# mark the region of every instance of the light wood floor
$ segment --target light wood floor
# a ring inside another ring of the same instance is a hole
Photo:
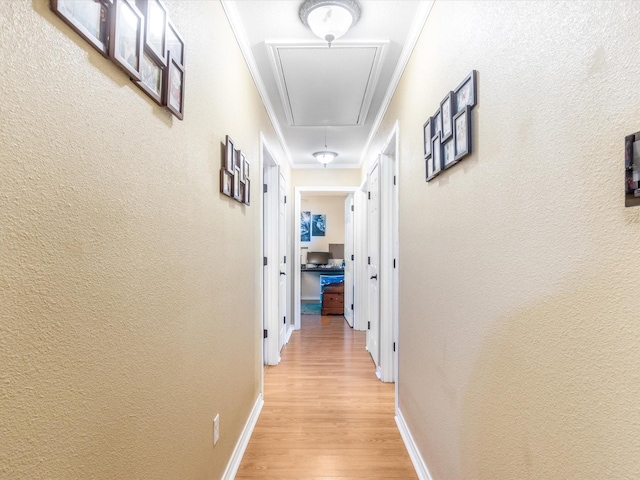
[[[302,329],[293,333],[290,343],[283,348],[281,364],[265,369],[265,404],[235,479],[281,480],[286,479],[417,479],[416,475],[394,420],[394,385],[381,383],[375,376],[373,362],[365,347],[365,334],[349,328],[343,317],[303,315]]]

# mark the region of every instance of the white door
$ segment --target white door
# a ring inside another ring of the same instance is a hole
[[[278,298],[279,325],[278,332],[278,351],[281,350],[285,342],[286,334],[287,291],[286,260],[287,251],[286,246],[287,246],[286,213],[286,181],[281,172],[279,176],[278,217],[278,249],[279,253],[278,257],[279,267]]]
[[[354,263],[353,259],[354,241],[354,194],[349,194],[345,201],[345,232],[344,255],[344,315],[349,325],[353,328],[354,322],[354,317],[353,313],[354,305]]]
[[[379,164],[377,161],[369,173],[368,188],[368,246],[367,250],[369,283],[368,290],[368,314],[367,349],[370,353],[376,366],[379,367],[380,322],[379,299],[379,282],[380,246],[380,225],[379,172]]]

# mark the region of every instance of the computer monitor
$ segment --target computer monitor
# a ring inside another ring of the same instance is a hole
[[[329,262],[329,252],[307,252],[307,264],[316,265],[327,265]]]

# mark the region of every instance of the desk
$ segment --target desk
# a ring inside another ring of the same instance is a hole
[[[332,268],[319,267],[315,268],[301,268],[301,273],[317,273],[322,274],[333,275],[344,274],[344,269],[331,267]]]
[[[301,300],[318,302],[320,299],[321,290],[320,285],[320,275],[344,275],[344,269],[335,267],[329,268],[317,267],[319,268],[301,268],[300,284]]]

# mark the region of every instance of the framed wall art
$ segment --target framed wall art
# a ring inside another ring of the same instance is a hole
[[[243,197],[241,191],[240,173],[238,169],[234,169],[233,178],[233,198],[238,201],[242,201]]]
[[[233,177],[231,173],[222,168],[220,172],[220,189],[221,193],[230,197],[234,196],[232,193],[233,185]]]
[[[50,0],[50,9],[55,13],[77,33],[82,37],[105,57],[109,57],[110,13],[111,2],[107,0],[103,2],[91,2],[84,0]]]
[[[234,153],[235,149],[233,140],[227,134],[225,145],[225,151],[224,168],[227,172],[232,173],[234,168]]]
[[[169,51],[168,58],[168,64],[165,70],[165,103],[167,107],[178,119],[183,120],[184,116],[184,84],[185,76],[184,69],[173,57],[172,53]]]
[[[452,166],[456,163],[454,156],[454,141],[451,137],[449,140],[442,144],[442,168],[446,169]]]
[[[430,116],[423,126],[423,143],[424,145],[423,150],[424,154],[424,158],[427,159],[431,157],[431,140],[433,136],[432,122],[432,118]]]
[[[459,161],[467,155],[471,153],[471,106],[467,106],[455,115],[454,120],[454,157],[455,161]]]
[[[136,4],[143,14],[145,22],[144,49],[153,60],[164,68],[167,64],[166,34],[168,17],[166,8],[160,0],[136,0]]]
[[[447,95],[441,103],[440,109],[441,115],[441,130],[442,134],[441,139],[443,142],[449,139],[453,134],[453,125],[452,118],[454,113],[453,110],[453,102],[454,94],[451,90]]]
[[[476,70],[473,70],[455,90],[455,97],[456,113],[462,110],[466,106],[474,107],[477,103],[476,79],[477,75]]]
[[[248,179],[249,177],[249,163],[246,159],[244,155],[245,154],[241,154],[242,172],[242,178],[244,179]]]
[[[251,192],[250,186],[250,182],[249,178],[246,178],[245,181],[244,199],[244,203],[249,206],[250,204],[250,190]]]
[[[112,61],[126,72],[133,80],[140,81],[140,70],[142,58],[143,32],[143,18],[141,13],[134,4],[126,0],[114,0],[112,14],[110,43],[109,48],[109,54]]]
[[[142,58],[140,69],[140,80],[135,83],[159,105],[164,106],[164,95],[165,91],[164,87],[165,79],[165,75],[162,66],[157,64],[156,60],[149,55],[147,50],[145,47]]]
[[[472,119],[472,110],[477,103],[477,88],[476,84],[477,70],[472,70],[458,86],[455,90],[449,92],[440,103],[439,108],[423,125],[423,134],[426,180],[430,181],[442,171],[450,168],[471,153],[472,137],[471,123]]]
[[[301,211],[300,227],[301,237],[300,242],[311,242],[311,211]]]
[[[223,156],[221,164],[220,185],[220,192],[245,205],[250,206],[251,188],[251,182],[249,177],[250,171],[250,163],[240,149],[236,148],[235,142],[226,134]]]
[[[441,140],[440,133],[437,133],[432,139],[432,155],[430,160],[429,158],[430,163],[427,164],[427,176],[426,180],[429,181],[436,177],[442,170],[442,145]]]
[[[185,45],[181,37],[170,19],[167,23],[166,34],[166,47],[167,51],[179,66],[185,67]]]

